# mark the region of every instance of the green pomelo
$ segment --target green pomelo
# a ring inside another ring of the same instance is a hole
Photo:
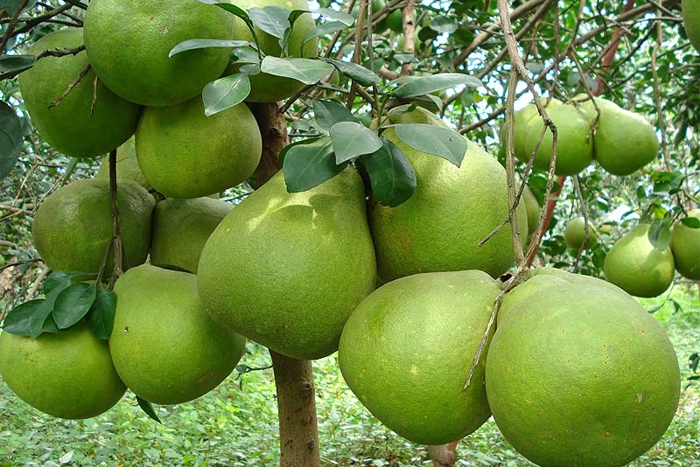
[[[151,249],[151,263],[156,266],[173,267],[191,272],[196,274],[200,255],[208,238],[222,220],[232,209],[233,205],[217,199],[205,198],[182,200],[169,198],[157,204],[154,212],[153,225],[153,235]]]
[[[595,157],[603,169],[611,174],[619,176],[630,175],[654,160],[658,156],[659,145],[655,128],[643,117],[619,107],[615,104],[604,99],[596,99],[601,112],[596,132],[594,136],[595,152]],[[583,105],[594,117],[596,115],[593,105],[589,101]]]
[[[516,287],[502,302],[497,329],[488,351],[486,366],[486,389],[489,404],[499,428],[505,437],[521,454],[542,467],[622,467],[652,447],[662,436],[672,420],[678,404],[680,388],[680,374],[675,352],[663,329],[631,296],[594,278],[581,279],[563,272],[558,274],[541,274]]]
[[[154,403],[167,405],[187,402],[202,396],[216,387],[230,374],[244,353],[245,338],[221,327],[209,316],[197,293],[197,278],[193,274],[163,269],[150,265],[143,265],[132,269],[119,278],[114,289],[118,297],[113,333],[110,342],[110,349],[115,368],[127,387],[140,397]]]
[[[59,99],[89,64],[87,55],[84,51],[77,54],[58,57],[44,57],[28,70],[20,74],[18,79],[23,100],[35,127],[43,139],[58,151],[68,156],[79,158],[100,156],[116,148],[127,140],[135,131],[142,108],[119,97],[112,92],[99,80],[94,89],[95,72],[91,69],[74,88],[54,108],[49,106]],[[73,49],[83,45],[82,29],[65,29],[50,34],[37,41],[27,53],[34,55],[58,49]],[[93,95],[96,88],[96,95],[93,110]]]
[[[526,208],[528,229],[528,235],[532,235],[536,230],[539,224],[539,219],[541,208],[535,196],[527,185],[524,188],[522,195],[522,200]]]
[[[700,3],[696,0],[682,0],[681,4],[684,23],[686,33],[692,45],[698,50],[700,50]]]
[[[576,106],[559,104],[561,105],[550,105],[547,109],[550,118],[556,126],[558,131],[556,164],[555,173],[559,175],[572,175],[578,173],[587,167],[593,160],[593,140],[587,115]],[[543,119],[533,118],[529,123],[529,127],[525,136],[520,157],[523,162],[527,162],[541,136],[544,125]],[[549,170],[552,154],[553,135],[551,131],[547,129],[538,148],[534,161],[534,165],[544,170]]]
[[[630,294],[640,297],[655,297],[667,290],[673,280],[675,267],[674,258],[670,248],[662,250],[655,248],[648,238],[649,224],[640,224],[618,240],[607,254],[604,264],[604,273],[607,280],[620,287]]]
[[[149,107],[144,110],[136,135],[136,152],[139,165],[145,177],[156,189],[167,197],[180,198],[196,198],[216,193],[239,184],[252,175],[259,162],[262,151],[262,138],[255,118],[246,105],[242,103],[208,117],[204,113],[204,104],[200,98],[195,98],[184,103],[168,107]]]
[[[673,228],[670,246],[673,254],[676,269],[683,277],[693,280],[700,280],[700,229],[694,229],[686,226],[679,222]],[[688,213],[689,217],[694,217],[700,219],[700,209],[696,209]]]
[[[116,94],[127,100],[149,106],[166,106],[178,104],[199,95],[206,84],[219,78],[229,62],[229,49],[217,47],[192,50],[180,53],[170,58],[169,53],[179,43],[193,39],[212,39],[229,40],[234,39],[234,16],[215,5],[207,5],[195,0],[91,0],[85,16],[85,44],[90,63],[101,80]]]
[[[7,332],[0,333],[0,375],[11,390],[27,403],[37,409],[54,417],[69,419],[83,419],[97,416],[113,407],[122,397],[126,389],[113,366],[107,342],[97,338],[85,324],[79,324],[69,329],[53,334],[44,333],[35,339],[14,335]]]
[[[470,141],[463,163],[459,168],[442,158],[417,151],[401,141],[391,127],[382,135],[403,150],[413,166],[417,181],[417,187],[412,197],[399,207],[386,207],[373,202],[370,212],[370,224],[376,247],[379,275],[387,282],[397,278],[423,272],[436,272],[475,269],[484,271],[495,277],[506,271],[514,261],[510,225],[506,226],[482,246],[478,244],[504,220],[509,210],[508,202],[506,172],[497,160]],[[388,118],[392,123],[425,123],[426,111],[406,113]],[[527,213],[524,204],[519,204],[517,211],[522,243],[526,241],[527,225]]]
[[[386,21],[388,28],[392,31],[396,33],[403,33],[403,21],[402,10],[396,9],[390,13],[387,17]]]
[[[198,269],[199,292],[205,305],[215,319],[223,325],[282,354],[298,359],[314,359],[326,356],[335,351],[345,322],[356,306],[375,288],[376,266],[373,246],[366,220],[365,191],[360,176],[350,168],[334,178],[308,191],[288,194],[281,171],[232,210],[209,238],[202,252]]]
[[[582,217],[578,217],[571,220],[567,225],[564,232],[564,236],[567,246],[573,249],[578,250],[585,246],[585,248],[590,248],[596,245],[598,236],[595,228],[589,219],[588,225],[586,225],[586,220]],[[588,230],[588,242],[586,236],[586,230]]]
[[[138,164],[135,146],[135,138],[132,137],[117,149],[117,180],[132,180],[148,191],[153,188],[144,176]],[[105,157],[101,163],[100,167],[96,175],[97,179],[109,180],[109,157]]]
[[[107,252],[111,245],[113,224],[111,195],[108,180],[89,179],[74,182],[61,188],[46,198],[37,211],[33,221],[32,232],[33,242],[35,247],[47,266],[54,270],[90,273],[97,273]],[[117,191],[119,214],[125,260],[123,266],[124,270],[143,263],[147,259],[151,238],[151,216],[155,203],[154,199],[144,188],[129,180],[119,182]],[[111,253],[108,258],[106,271],[111,271],[113,262]]]
[[[493,279],[481,270],[419,274],[398,279],[385,285],[368,296],[351,315],[342,333],[338,357],[341,371],[348,385],[366,407],[383,423],[400,435],[419,444],[436,445],[458,440],[473,432],[490,417],[484,384],[485,352],[477,367],[469,388],[465,390],[465,382],[488,323],[495,299],[500,290]]]
[[[513,130],[514,152],[516,157],[522,161],[528,161],[532,154],[532,148],[528,154],[525,143],[527,135],[531,126],[538,116],[537,108],[534,104],[530,104],[514,113],[514,126]],[[506,127],[504,123],[501,129],[500,139],[502,147],[505,147],[505,135]]]
[[[305,87],[304,83],[288,78],[262,73],[249,76],[252,90],[246,100],[250,102],[276,102],[292,96]],[[288,57],[313,58],[318,55],[318,39],[313,39],[302,46],[303,39],[317,26],[311,14],[302,14],[294,23],[288,44]],[[277,6],[291,10],[309,10],[308,0],[233,0],[232,3],[245,10],[255,7]],[[279,39],[256,27],[255,31],[260,48],[264,54],[278,57],[282,57],[282,51],[279,43]],[[249,29],[242,20],[236,17],[235,39],[254,42],[253,37]],[[238,65],[233,64],[227,69],[226,74],[238,73]]]

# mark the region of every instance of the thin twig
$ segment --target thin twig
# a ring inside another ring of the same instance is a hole
[[[89,63],[80,73],[76,79],[70,83],[65,91],[54,101],[49,104],[48,108],[50,109],[55,107],[66,98],[69,93],[80,83],[91,69],[91,65]]]

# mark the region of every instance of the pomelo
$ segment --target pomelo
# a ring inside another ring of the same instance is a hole
[[[403,21],[402,10],[396,9],[390,13],[387,17],[386,21],[388,28],[392,31],[396,33],[403,33]]]
[[[113,332],[110,341],[110,349],[115,368],[128,388],[144,399],[157,404],[178,404],[198,398],[213,389],[231,373],[243,354],[246,342],[242,336],[232,333],[215,323],[207,313],[197,294],[197,280],[195,275],[184,272],[166,270],[150,265],[143,265],[132,269],[119,278],[114,290],[118,298]]]
[[[523,190],[522,197],[522,201],[526,207],[528,228],[528,235],[532,235],[536,230],[539,224],[539,219],[541,208],[535,196],[528,186],[526,185]]]
[[[488,323],[494,300],[500,291],[495,281],[481,270],[419,274],[398,279],[383,286],[364,299],[349,318],[342,333],[338,355],[340,368],[348,385],[366,407],[383,423],[400,435],[419,444],[436,445],[458,440],[474,431],[490,417],[484,385],[485,352],[476,370],[469,388],[464,388],[466,379]]]
[[[679,400],[680,374],[675,352],[662,327],[630,295],[599,280],[560,272],[556,274],[540,274],[518,286],[502,301],[497,328],[488,351],[486,366],[486,389],[489,404],[499,428],[505,437],[521,454],[542,467],[620,467],[626,465],[649,449],[661,438],[674,416]]]
[[[582,247],[589,248],[593,247],[597,242],[597,235],[595,227],[589,219],[587,225],[584,217],[578,217],[570,220],[564,231],[564,235],[565,241],[568,247],[579,251]],[[588,230],[588,240],[586,237],[586,230]]]
[[[200,295],[209,312],[220,324],[286,356],[302,359],[318,359],[336,351],[342,329],[350,313],[374,289],[376,276],[375,254],[366,219],[365,192],[360,176],[350,167],[334,178],[305,192],[288,193],[281,171],[232,210],[224,219],[209,238],[201,254],[197,275]]]
[[[692,45],[698,50],[700,50],[700,5],[697,0],[682,0],[681,5],[685,29],[687,35]]]
[[[85,16],[85,44],[90,63],[101,80],[116,94],[129,101],[149,106],[166,106],[178,104],[199,95],[206,84],[217,79],[229,63],[229,49],[220,47],[191,50],[169,57],[170,50],[183,41],[194,39],[211,39],[230,40],[234,38],[234,16],[215,5],[207,5],[195,0],[91,0]]]
[[[44,333],[35,339],[14,335],[7,332],[0,333],[0,374],[9,388],[23,400],[37,409],[54,417],[70,419],[82,419],[94,417],[108,410],[120,400],[126,389],[116,372],[112,363],[107,342],[97,338],[86,324],[82,323],[63,331],[53,334]]]
[[[100,156],[116,148],[123,143],[135,132],[141,110],[140,106],[127,101],[114,94],[99,79],[94,89],[96,76],[93,70],[88,71],[79,83],[54,107],[49,106],[58,100],[89,64],[86,51],[59,57],[45,57],[37,61],[33,67],[19,75],[18,80],[25,105],[40,136],[58,151],[68,156],[79,158]],[[63,29],[45,36],[36,42],[27,53],[34,55],[57,49],[73,49],[83,45],[82,29]],[[96,89],[93,113],[93,94]]]
[[[668,246],[663,250],[656,249],[648,238],[649,224],[640,224],[622,237],[615,243],[605,258],[604,267],[605,278],[630,294],[640,297],[655,297],[666,291],[673,281],[675,266],[673,254]]]
[[[135,138],[132,137],[117,149],[117,180],[132,180],[148,191],[153,188],[144,176],[138,164],[135,146]],[[102,161],[99,169],[96,175],[97,179],[109,180],[109,158],[105,157]]]
[[[168,197],[179,198],[196,198],[216,193],[239,184],[252,175],[259,162],[262,151],[262,138],[255,118],[246,105],[242,103],[208,117],[204,113],[204,104],[200,98],[195,98],[183,103],[168,107],[148,107],[144,111],[136,133],[136,152],[139,165],[144,175],[156,190]]]
[[[35,248],[48,267],[55,270],[97,273],[111,244],[113,227],[111,194],[108,180],[89,179],[74,182],[61,188],[46,198],[37,211],[32,226],[32,236]],[[146,259],[150,247],[151,233],[151,216],[155,203],[154,199],[144,188],[129,180],[124,180],[118,183],[118,203],[125,261],[123,266],[124,270],[143,263]],[[106,273],[110,274],[113,263],[111,253],[108,257]]]
[[[670,247],[673,254],[676,270],[683,276],[692,280],[700,280],[700,229],[694,229],[686,226],[679,222],[673,227]],[[688,216],[700,219],[700,209],[696,209],[689,212]]]
[[[182,200],[170,198],[160,202],[156,206],[153,218],[153,234],[151,250],[151,263],[157,266],[178,268],[196,274],[200,255],[208,238],[222,220],[232,209],[233,205],[218,199],[204,198]]]

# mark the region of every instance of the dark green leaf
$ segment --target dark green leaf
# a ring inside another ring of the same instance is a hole
[[[36,61],[36,57],[33,55],[0,55],[0,73],[16,72],[18,73],[31,68]]]
[[[316,38],[325,36],[336,32],[344,29],[348,27],[347,25],[339,21],[332,21],[323,23],[311,30],[304,38],[301,44],[302,48],[306,43]]]
[[[45,299],[36,299],[24,303],[12,309],[7,315],[4,321],[3,330],[11,334],[28,337],[37,335],[37,327],[40,331],[47,316],[41,316],[42,310],[42,305]]]
[[[42,285],[44,293],[47,294],[53,289],[57,287],[62,287],[64,288],[71,285],[72,281],[73,275],[62,271],[54,271],[46,277]]]
[[[266,56],[263,60],[261,68],[262,72],[277,76],[287,77],[304,83],[304,84],[311,85],[316,83],[332,72],[333,67],[322,61],[312,59],[290,58],[283,59],[272,56]]]
[[[339,72],[364,86],[369,86],[381,83],[381,78],[370,70],[358,64],[340,61],[333,59],[323,59],[328,63],[335,67]]]
[[[680,222],[687,227],[691,228],[692,229],[700,229],[700,219],[699,219],[695,217],[687,217],[680,219]]]
[[[382,140],[371,130],[358,123],[352,122],[339,122],[332,126],[330,130],[330,134],[337,164],[345,162],[364,154],[369,154],[379,150],[382,146]]]
[[[137,402],[139,406],[150,418],[159,423],[162,424],[161,420],[158,417],[153,408],[152,404],[148,401],[136,395]]]
[[[444,128],[426,124],[400,124],[393,127],[397,135],[404,143],[417,150],[442,157],[459,167],[465,155],[468,145],[467,140],[458,133],[448,128]]]
[[[241,47],[232,49],[231,54],[231,62],[239,64],[244,63],[255,64],[259,65],[261,60],[258,54],[258,51],[250,47]]]
[[[440,73],[435,75],[420,77],[409,82],[392,91],[391,94],[397,97],[408,97],[419,96],[454,87],[461,85],[465,85],[469,87],[478,87],[482,85],[481,80],[468,75],[457,73]],[[389,84],[397,84],[393,82]]]
[[[373,195],[382,205],[396,207],[408,200],[414,193],[416,186],[416,178],[412,165],[403,152],[395,144],[383,138],[383,146],[376,152],[361,156],[359,160],[365,168],[370,180]]]
[[[316,11],[322,16],[340,22],[346,25],[346,26],[350,26],[354,24],[354,17],[350,14],[338,11],[328,8],[320,8]]]
[[[346,107],[335,101],[329,100],[313,100],[313,107],[316,124],[321,128],[328,131],[334,124],[341,122],[351,122],[355,121],[351,112]]]
[[[113,328],[117,302],[117,295],[112,291],[100,285],[97,289],[95,299],[89,311],[89,325],[93,332],[99,339],[108,340],[111,336]]]
[[[649,240],[656,249],[662,251],[666,250],[670,244],[671,232],[668,223],[664,220],[656,220],[651,225],[648,232],[648,236]]]
[[[297,144],[289,148],[284,155],[283,168],[287,191],[291,193],[306,191],[332,178],[343,170],[347,164],[336,164],[330,137],[323,137],[304,144]]]
[[[51,313],[46,319],[42,327],[42,333],[55,333],[59,332],[59,329]]]
[[[202,94],[205,110],[205,115],[210,116],[239,104],[249,95],[251,87],[248,75],[243,73],[236,73],[219,79],[209,83],[203,89]]]
[[[269,5],[262,8],[254,7],[249,9],[248,13],[252,21],[259,29],[276,38],[283,39],[285,35],[285,31],[291,27],[290,23],[288,19],[290,12],[288,9],[279,6]]]
[[[81,320],[87,313],[95,300],[96,294],[96,287],[90,284],[84,283],[76,283],[63,290],[56,298],[53,308],[53,317],[59,329],[66,329],[72,326]]]
[[[0,100],[0,180],[4,179],[12,170],[19,157],[23,140],[22,123],[20,119],[9,105]]]
[[[175,55],[185,51],[207,48],[233,48],[249,46],[252,44],[248,41],[236,40],[200,39],[190,39],[177,44],[170,52],[168,57],[172,57]]]
[[[5,10],[10,16],[14,15],[17,11],[23,4],[22,0],[0,0],[0,10]],[[32,8],[33,8],[36,3],[36,0],[30,0],[24,8],[23,11],[27,11]]]

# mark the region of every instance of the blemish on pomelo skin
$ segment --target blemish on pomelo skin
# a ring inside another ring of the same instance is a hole
[[[638,393],[636,398],[637,402],[638,403],[642,403],[643,399],[643,393]]]
[[[419,372],[419,370],[417,366],[415,365],[411,365],[411,367],[410,372],[412,376],[416,376]]]

